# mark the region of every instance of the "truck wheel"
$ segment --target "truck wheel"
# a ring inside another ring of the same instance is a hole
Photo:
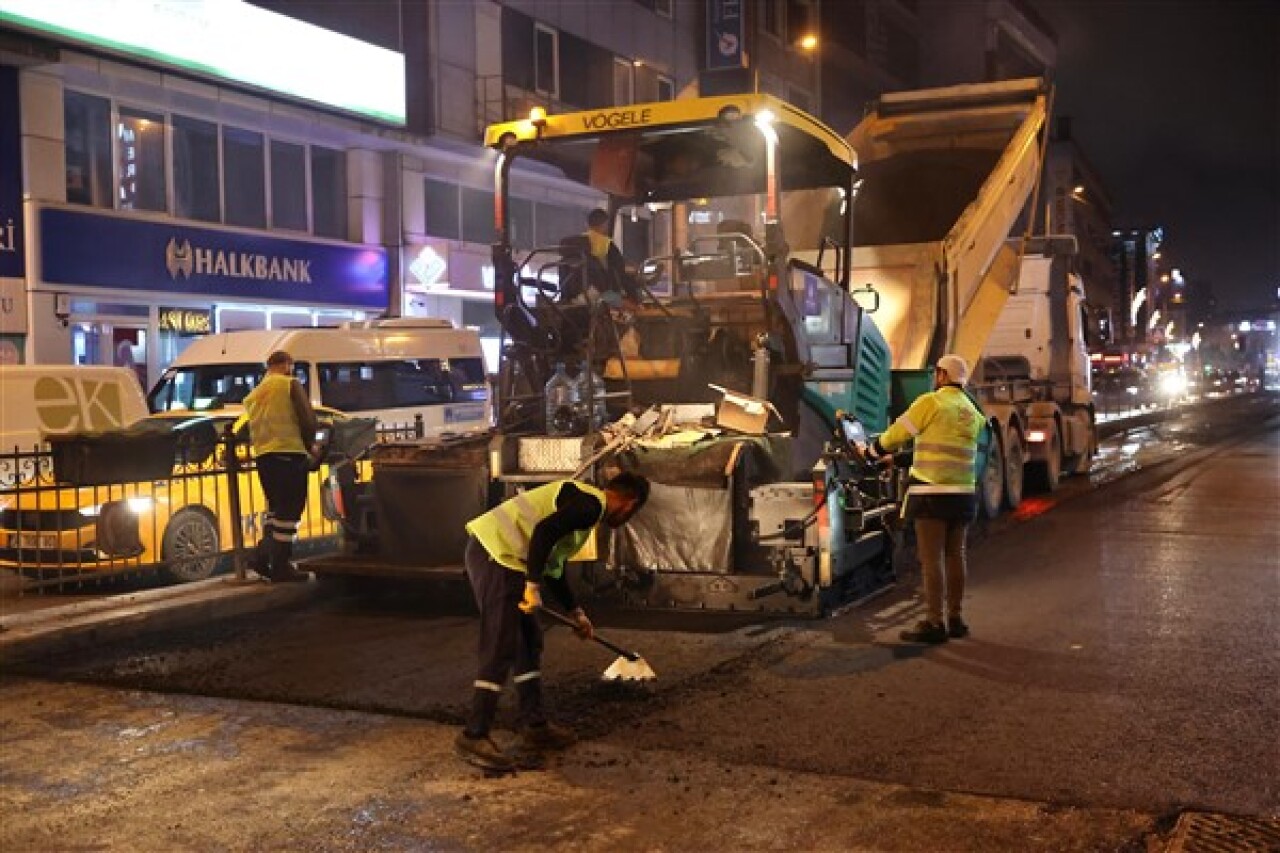
[[[1096,453],[1096,438],[1091,434],[1086,449],[1084,453],[1070,458],[1067,462],[1066,469],[1068,474],[1072,476],[1085,476],[1090,473],[1093,459]]]
[[[1054,492],[1057,488],[1062,474],[1061,438],[1055,428],[1049,440],[1047,450],[1047,460],[1031,465],[1032,483],[1034,490],[1042,492]]]
[[[1005,466],[1003,442],[998,435],[993,434],[979,494],[984,518],[995,519],[1003,509],[1005,488]]]
[[[207,579],[216,569],[220,556],[219,533],[214,520],[206,513],[196,509],[188,508],[177,512],[167,525],[162,542],[161,557],[164,562],[163,574],[175,582],[183,583]]]
[[[1021,434],[1015,429],[1009,431],[1007,439],[1001,443],[1004,450],[1004,498],[1006,507],[1011,510],[1016,510],[1022,502],[1024,487],[1024,476],[1025,456]]]

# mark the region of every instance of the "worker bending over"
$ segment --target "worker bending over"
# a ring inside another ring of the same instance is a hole
[[[576,623],[579,637],[592,638],[594,626],[576,602],[564,574],[564,563],[581,549],[601,522],[615,529],[629,520],[648,499],[649,482],[634,473],[620,473],[600,489],[582,482],[559,480],[519,494],[468,523],[465,566],[480,613],[479,664],[468,723],[454,743],[459,757],[487,769],[506,770],[539,765],[542,750],[566,748],[575,738],[569,730],[548,721],[543,705],[540,665],[543,632],[536,616],[544,586],[551,591]],[[490,731],[504,683],[513,666],[519,706],[517,744],[510,754],[491,739]]]
[[[967,636],[970,630],[962,615],[966,576],[965,543],[967,528],[977,515],[976,472],[977,443],[985,418],[963,389],[970,373],[966,361],[958,355],[945,355],[937,361],[934,373],[934,391],[921,395],[872,445],[871,455],[881,457],[914,440],[913,459],[902,517],[913,519],[922,571],[926,616],[916,627],[902,632],[900,638],[907,642],[936,644]],[[944,621],[944,589],[946,612]]]

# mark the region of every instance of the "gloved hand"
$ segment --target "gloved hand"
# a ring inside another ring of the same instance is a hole
[[[594,626],[583,610],[580,606],[570,613],[570,618],[576,622],[575,632],[580,639],[589,640],[594,637]]]
[[[526,581],[524,595],[519,605],[520,610],[526,614],[532,614],[536,612],[542,603],[540,588],[538,584]]]

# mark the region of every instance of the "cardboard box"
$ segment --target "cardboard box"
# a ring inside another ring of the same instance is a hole
[[[716,410],[716,425],[723,428],[747,434],[759,435],[766,434],[771,415],[783,420],[776,409],[767,401],[710,384],[711,389],[721,392],[723,396]]]

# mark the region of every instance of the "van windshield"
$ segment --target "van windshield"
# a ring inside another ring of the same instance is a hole
[[[216,410],[228,405],[238,405],[260,381],[265,371],[265,366],[261,363],[210,365],[174,368],[167,370],[148,396],[148,406],[151,412]],[[308,383],[309,367],[306,363],[295,363],[294,376],[306,387]]]

